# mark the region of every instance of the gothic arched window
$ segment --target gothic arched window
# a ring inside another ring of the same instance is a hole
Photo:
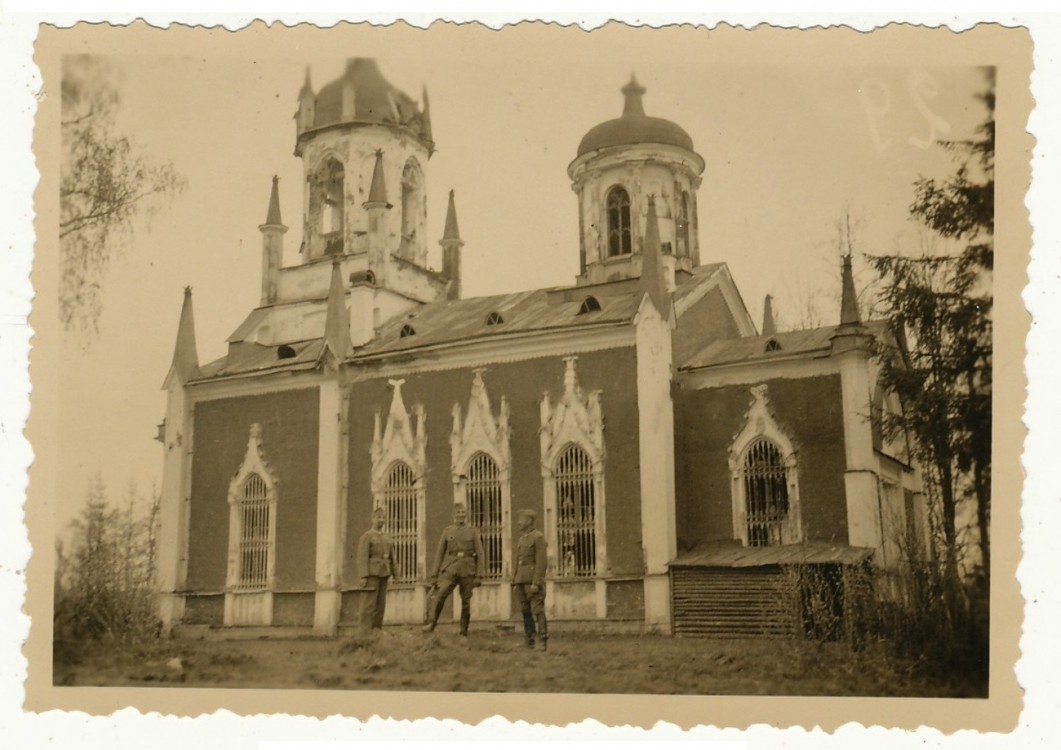
[[[748,545],[753,546],[766,546],[783,543],[782,529],[789,515],[788,470],[781,452],[773,442],[766,438],[759,438],[748,447],[742,465]]]
[[[593,577],[596,573],[596,513],[595,476],[590,456],[579,445],[571,444],[562,450],[556,460],[553,475],[556,491],[556,535],[558,546],[558,559],[559,575],[563,577]]]
[[[252,473],[244,479],[241,495],[238,501],[239,535],[239,568],[237,576],[237,584],[240,589],[264,589],[268,583],[269,559],[271,552],[271,536],[272,516],[266,483],[258,473]]]
[[[479,530],[486,556],[485,565],[487,579],[501,578],[503,571],[503,538],[504,534],[503,519],[502,484],[498,464],[487,453],[479,452],[472,457],[467,468],[466,498],[470,524]]]
[[[763,546],[798,543],[802,538],[798,477],[797,452],[792,440],[775,420],[769,404],[766,385],[757,385],[751,389],[753,400],[745,417],[744,427],[736,437],[729,453],[732,487],[734,530],[735,537],[748,546]]]
[[[382,503],[385,513],[387,531],[393,538],[397,563],[397,569],[394,574],[394,582],[407,583],[417,579],[418,541],[419,534],[418,519],[418,494],[415,484],[415,476],[410,466],[401,461],[396,461],[389,471],[383,491]]]
[[[606,199],[608,257],[630,254],[632,250],[630,199],[626,190],[619,186],[615,186],[609,192]]]

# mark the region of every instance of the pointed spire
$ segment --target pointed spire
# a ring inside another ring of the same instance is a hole
[[[430,112],[430,106],[427,87],[425,83],[422,92],[422,119],[423,127],[421,135],[424,139],[430,142],[433,142],[432,130]]]
[[[645,112],[643,106],[642,97],[647,90],[637,82],[636,78],[632,73],[630,82],[621,89],[625,99],[622,117],[633,116],[644,116]]]
[[[327,307],[325,327],[325,349],[330,349],[337,360],[341,362],[350,354],[351,348],[349,326],[349,318],[345,304],[345,294],[342,283],[340,262],[337,258],[332,264],[331,281],[327,302]]]
[[[384,178],[383,155],[382,150],[377,149],[368,199],[363,205],[367,208],[379,206],[390,207],[387,198],[387,192]]]
[[[192,290],[190,286],[186,286],[184,290],[184,298],[179,320],[177,336],[170,371],[164,387],[169,387],[170,379],[175,376],[180,384],[184,386],[198,369],[198,360],[192,301]]]
[[[850,253],[843,256],[842,269],[842,291],[840,325],[857,325],[861,323],[854,284],[851,259]]]
[[[664,277],[664,270],[660,242],[658,222],[655,205],[655,197],[650,195],[648,201],[648,211],[646,223],[640,282],[640,288],[643,294],[647,294],[664,319],[670,319],[671,304]]]
[[[776,326],[772,306],[772,295],[766,294],[764,301],[764,305],[763,320],[761,332],[764,336],[772,335],[776,333]]]
[[[308,94],[312,96],[313,94],[313,90],[311,80],[310,68],[307,64],[305,72],[305,77],[303,85],[299,93],[299,98],[302,99]]]
[[[455,191],[451,189],[449,192],[448,206],[443,237],[442,241],[459,241],[463,243],[460,236],[455,205]]]
[[[278,175],[272,176],[272,185],[266,220],[262,226],[264,227],[279,226],[283,226],[281,218],[278,191]]]

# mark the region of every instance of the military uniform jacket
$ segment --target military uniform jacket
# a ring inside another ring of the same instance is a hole
[[[358,570],[362,578],[369,577],[389,578],[395,573],[397,566],[394,542],[388,534],[371,528],[360,537],[358,548]]]
[[[547,561],[546,556],[546,544],[544,536],[539,530],[533,529],[522,534],[517,543],[515,553],[514,577],[512,582],[543,586],[546,570]]]
[[[443,531],[436,554],[435,563],[431,577],[436,578],[441,574],[447,574],[456,577],[476,576],[482,578],[485,574],[485,553],[478,530],[471,526],[450,525]]]

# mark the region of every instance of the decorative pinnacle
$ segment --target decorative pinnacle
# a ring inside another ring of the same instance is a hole
[[[840,325],[857,325],[861,324],[853,278],[851,256],[849,253],[843,256],[842,267],[842,291]]]
[[[448,207],[443,237],[442,241],[461,241],[459,230],[455,205],[455,191],[451,189],[449,193]]]
[[[278,175],[272,176],[272,186],[267,215],[264,226],[282,226],[278,192]]]

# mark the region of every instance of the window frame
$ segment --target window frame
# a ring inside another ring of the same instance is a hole
[[[628,190],[622,184],[616,184],[609,188],[605,195],[604,206],[604,225],[605,229],[603,255],[605,260],[627,257],[633,254],[633,203]],[[613,233],[619,246],[616,252],[612,251],[612,245]],[[613,200],[618,201],[614,209],[618,214],[613,218]]]

